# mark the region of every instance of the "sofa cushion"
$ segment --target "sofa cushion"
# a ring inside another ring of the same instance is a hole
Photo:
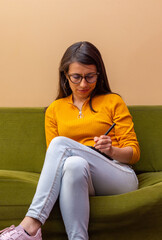
[[[98,196],[90,197],[90,206],[91,210],[90,215],[90,223],[89,228],[90,234],[95,232],[98,234],[104,233],[107,235],[110,230],[113,240],[113,231],[120,228],[127,229],[128,226],[132,232],[140,228],[151,227],[154,223],[159,229],[161,225],[160,217],[162,221],[162,203],[161,199],[162,193],[162,181],[161,183],[162,175],[161,171],[156,173],[143,173],[138,175],[140,187],[137,191],[113,196]],[[0,213],[0,224],[2,228],[7,226],[10,224],[18,225],[23,218],[31,202],[34,195],[39,177],[40,174],[20,171],[16,171],[0,170],[0,196],[4,196],[1,198]],[[43,228],[43,232],[44,236],[55,236],[59,235],[60,240],[62,235],[66,239],[65,231],[59,207],[58,201],[53,209],[47,222]],[[146,218],[151,214],[152,218]],[[145,219],[145,221],[141,221],[141,219]]]
[[[35,173],[24,172],[20,171],[16,171],[0,170],[0,196],[3,196],[0,201],[1,202],[0,207],[0,220],[15,219],[15,218],[19,219],[23,217],[24,215],[24,210],[28,210],[27,209],[33,197],[39,177],[39,174]]]
[[[7,226],[14,224],[14,225],[18,225],[25,215],[33,198],[39,178],[40,174],[20,171],[0,170],[0,196],[4,196],[0,198],[0,223],[1,229],[5,228]],[[55,208],[54,209],[55,232],[60,232],[60,231],[65,233],[64,228],[63,221],[59,221],[61,220],[61,216],[59,206],[57,201]],[[50,220],[49,223],[50,225]],[[52,223],[53,225],[53,220]]]
[[[154,228],[153,226],[156,225],[156,229],[161,229],[162,213],[162,203],[161,199],[162,193],[162,183],[158,183],[154,185],[141,188],[135,191],[119,195],[109,196],[96,196],[90,197],[90,217],[89,232],[97,235],[95,239],[102,239],[100,235],[104,234],[111,237],[110,239],[129,239],[130,235],[126,238],[122,237],[124,230],[129,231],[133,233],[137,232],[134,239],[143,239],[143,238],[137,238],[138,232],[139,230],[139,235],[142,236],[141,229],[146,233],[146,228],[151,229],[152,233]],[[54,207],[52,211],[49,219],[44,227],[44,233],[46,237],[46,233],[47,234],[55,236],[56,231],[61,232],[62,226],[57,224],[57,227],[52,227],[52,220],[55,221],[57,212],[58,209]],[[117,233],[116,231],[119,231],[119,236],[122,233],[121,237],[114,238]],[[103,239],[109,239],[105,237]],[[149,238],[144,238],[145,240]]]
[[[150,172],[146,173],[138,174],[139,185],[139,189],[145,187],[146,187],[157,184],[158,183],[162,183],[162,172]]]
[[[0,108],[0,157],[1,163],[0,168],[8,170],[17,170],[31,172],[40,172],[42,168],[43,163],[46,149],[45,139],[44,124],[44,108]]]
[[[139,162],[137,162],[134,166],[135,171],[139,173],[140,172],[147,172],[162,171],[162,126],[161,122],[162,118],[162,106],[130,106],[129,109],[131,114],[132,114],[135,127],[135,129],[140,146],[141,152],[141,157]]]

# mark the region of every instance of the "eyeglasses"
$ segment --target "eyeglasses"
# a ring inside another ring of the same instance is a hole
[[[90,73],[88,74],[83,76],[79,74],[74,74],[66,75],[70,78],[69,79],[72,83],[77,84],[81,82],[83,78],[89,83],[93,83],[96,82],[98,77],[99,73]]]

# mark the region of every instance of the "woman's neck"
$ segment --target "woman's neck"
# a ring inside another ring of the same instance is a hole
[[[87,98],[75,98],[73,95],[73,104],[79,108],[77,109],[80,109],[81,110],[83,105],[87,100],[89,97]]]

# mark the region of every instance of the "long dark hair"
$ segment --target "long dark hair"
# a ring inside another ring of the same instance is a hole
[[[59,90],[58,95],[56,99],[64,98],[65,97],[69,96],[72,92],[68,82],[66,78],[65,73],[68,73],[70,63],[77,62],[87,65],[95,65],[99,74],[95,88],[91,94],[90,98],[90,102],[89,102],[91,110],[95,111],[92,107],[92,98],[96,95],[100,95],[105,94],[112,93],[109,84],[104,64],[101,55],[99,51],[92,43],[85,41],[83,42],[79,42],[75,43],[68,48],[64,54],[61,60],[59,70]]]

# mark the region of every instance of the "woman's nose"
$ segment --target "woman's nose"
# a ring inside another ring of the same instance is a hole
[[[80,81],[80,86],[82,86],[83,87],[88,85],[88,83],[85,79],[84,76],[81,82]]]

